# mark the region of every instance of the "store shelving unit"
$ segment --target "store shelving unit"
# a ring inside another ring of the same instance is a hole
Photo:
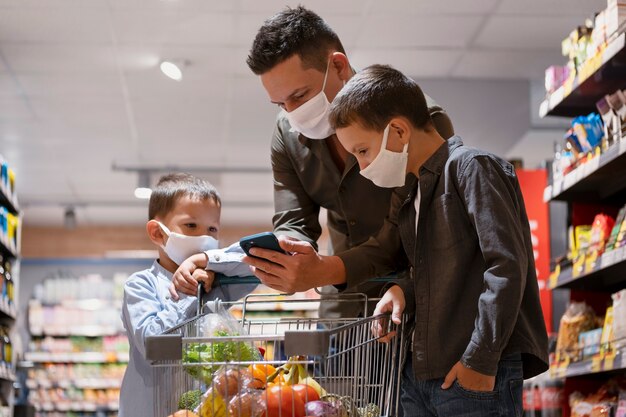
[[[561,201],[567,203],[570,211],[577,204],[592,204],[607,208],[618,209],[626,203],[626,137],[619,139],[603,152],[599,152],[559,180],[547,186],[544,193],[544,201]],[[615,90],[626,88],[626,34],[622,33],[606,46],[606,50],[585,64],[573,83],[563,86],[547,97],[540,107],[540,116],[564,116],[571,117],[588,114],[596,110],[596,101]],[[605,306],[611,294],[626,287],[626,248],[621,247],[602,254],[591,269],[577,270],[571,265],[560,268],[550,279],[549,285],[552,290],[570,290],[571,299],[588,301],[593,305]],[[626,372],[626,352],[607,350],[603,347],[600,352],[589,358],[570,362],[568,358],[563,362],[552,364],[550,374],[553,379],[565,379],[566,392],[574,390],[585,380],[603,381],[609,379],[613,374]]]
[[[606,94],[626,87],[626,82],[623,73],[626,62],[626,34],[622,34],[608,44],[605,50],[600,54],[586,63],[572,83],[564,85],[548,96],[540,106],[539,113],[540,117],[551,116],[561,116],[572,117],[589,113],[595,110],[595,103]]]
[[[38,417],[59,416],[116,416],[119,406],[119,392],[126,365],[129,360],[128,343],[120,319],[122,286],[126,276],[107,280],[92,274],[85,276],[64,275],[47,279],[35,291],[36,297],[28,302],[30,345],[20,366],[27,371],[26,387],[29,391],[29,402],[35,406]],[[101,293],[101,299],[94,296]],[[68,298],[63,294],[72,294]]]
[[[21,226],[20,211],[13,183],[9,184],[5,177],[8,173],[8,169],[4,160],[0,157],[3,178],[0,182],[0,206],[3,212],[2,217],[3,226],[0,235],[0,328],[4,329],[0,335],[0,416],[5,417],[13,416],[13,407],[15,400],[15,394],[13,385],[16,380],[15,365],[15,358],[12,341],[14,337],[15,325],[17,314],[17,296],[19,279],[20,261],[19,257],[20,253]],[[14,219],[12,227],[9,223],[8,215]],[[7,232],[8,228],[12,228],[11,237]]]

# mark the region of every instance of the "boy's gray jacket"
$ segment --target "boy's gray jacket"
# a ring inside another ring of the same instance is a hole
[[[405,186],[394,191],[390,212],[381,231],[363,245],[339,254],[345,264],[349,288],[370,277],[383,276],[408,263],[413,278],[402,282],[407,301],[407,312],[415,312],[413,344],[413,366],[417,379],[443,378],[457,361],[483,374],[495,375],[500,357],[514,353],[522,353],[525,379],[548,369],[548,340],[541,308],[528,220],[520,188],[512,165],[488,153],[464,146],[460,138],[455,136],[442,145],[419,170],[421,196],[420,213],[416,235],[414,199],[418,182],[414,175],[408,174]]]

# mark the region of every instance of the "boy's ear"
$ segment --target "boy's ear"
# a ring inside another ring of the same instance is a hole
[[[146,228],[147,232],[150,239],[155,245],[160,246],[164,245],[166,238],[165,234],[160,226],[157,221],[153,220],[147,221]]]
[[[407,121],[402,118],[395,118],[390,121],[390,128],[393,133],[399,138],[400,142],[404,145],[408,143],[411,132],[410,126]]]

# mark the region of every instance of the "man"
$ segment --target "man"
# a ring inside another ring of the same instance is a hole
[[[278,116],[271,147],[271,156],[274,179],[274,194],[275,214],[273,220],[275,233],[315,245],[321,233],[319,214],[321,207],[326,208],[332,253],[339,253],[363,243],[380,229],[388,212],[392,190],[376,186],[360,175],[356,159],[342,147],[329,123],[328,116],[330,104],[342,87],[354,74],[338,36],[318,15],[302,7],[285,9],[266,21],[259,30],[253,42],[247,62],[251,70],[258,75],[271,101],[283,110]],[[427,97],[429,113],[437,130],[445,139],[454,135],[452,124],[444,111],[431,99]],[[339,304],[331,305],[327,302],[322,304],[320,316],[329,318],[356,316],[361,313],[361,303]],[[349,289],[366,293],[370,296],[380,296],[380,283],[361,283]],[[335,292],[334,287],[326,287],[324,292]]]
[[[281,246],[296,255],[284,255],[256,249],[251,254],[266,256],[274,262],[248,258],[263,280],[271,285],[278,282],[272,276],[280,276],[290,269],[306,271],[314,277],[326,275],[328,284],[354,283],[394,270],[399,265],[411,265],[411,279],[391,287],[380,301],[374,313],[392,312],[392,319],[398,323],[404,309],[414,314],[412,342],[402,376],[402,406],[405,417],[522,415],[522,381],[548,369],[547,335],[541,309],[528,220],[521,191],[512,166],[494,155],[464,146],[458,135],[445,141],[433,127],[423,94],[415,82],[389,66],[374,65],[365,69],[350,80],[333,102],[329,118],[343,146],[356,157],[363,176],[381,186],[395,189],[390,214],[378,234],[360,246],[331,257],[321,257],[301,242],[281,242]]]

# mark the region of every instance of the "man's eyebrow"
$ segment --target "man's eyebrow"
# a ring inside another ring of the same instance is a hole
[[[286,101],[293,98],[293,96],[297,95],[298,93],[302,93],[303,91],[308,89],[308,87],[300,87],[295,90],[287,97],[285,101]],[[285,102],[283,102],[271,101],[272,104],[281,104]]]

